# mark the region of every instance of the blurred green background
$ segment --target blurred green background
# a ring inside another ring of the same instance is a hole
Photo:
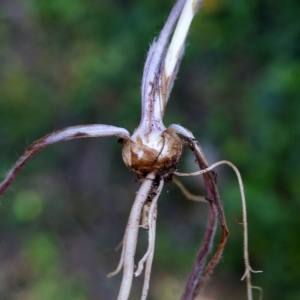
[[[165,116],[165,125],[179,123],[193,131],[203,147],[210,163],[224,158],[238,165],[243,177],[248,205],[250,257],[253,268],[265,271],[253,276],[253,283],[264,288],[264,299],[300,300],[300,170],[299,166],[300,108],[300,2],[296,0],[281,1],[277,0],[207,0],[193,22],[187,43],[186,52]],[[173,5],[172,0],[71,0],[0,0],[0,174],[5,174],[30,143],[54,130],[73,125],[95,123],[109,124],[126,128],[131,132],[138,126],[140,115],[140,88],[143,66],[150,43],[159,33]],[[0,300],[69,300],[116,299],[121,275],[107,280],[106,275],[117,266],[120,252],[113,251],[122,238],[132,202],[138,186],[135,175],[124,166],[121,156],[121,146],[114,137],[70,141],[48,147],[33,158],[1,200],[0,213]],[[149,300],[179,299],[205,230],[206,205],[185,200],[175,185],[167,184],[159,202],[158,233]],[[240,281],[244,271],[242,252],[241,206],[237,181],[233,172],[226,167],[218,167],[219,186],[231,234],[222,259],[200,299],[227,300],[246,299],[245,283]],[[187,178],[184,182],[193,193],[204,194],[200,178]],[[194,160],[187,149],[179,170],[196,170]],[[139,299],[142,278],[136,278],[131,299]],[[142,255],[146,248],[146,233],[142,231],[138,254]]]

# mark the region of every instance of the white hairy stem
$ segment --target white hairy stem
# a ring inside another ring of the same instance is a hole
[[[58,142],[80,138],[96,137],[113,136],[117,136],[126,140],[130,139],[130,134],[126,129],[108,125],[98,124],[93,124],[89,125],[81,125],[68,127],[54,132],[47,135],[36,141],[29,146],[24,153],[15,164],[8,173],[3,181],[0,185],[0,196],[4,193],[7,188],[12,184],[16,177],[27,162],[31,158],[38,152],[46,147]]]
[[[138,191],[134,202],[131,210],[124,238],[124,245],[123,243],[124,252],[123,276],[117,300],[128,300],[131,288],[134,270],[134,258],[136,250],[140,218],[142,209],[144,204],[151,189],[153,182],[157,173],[151,171],[145,178]]]
[[[172,130],[178,134],[179,134],[189,139],[196,140],[194,136],[191,131],[180,125],[176,124],[173,124],[169,126],[168,129]],[[202,149],[199,143],[197,143],[197,148],[202,158],[206,165],[209,165]]]
[[[130,134],[126,129],[114,126],[101,124],[91,124],[89,125],[80,125],[68,127],[64,129],[56,131],[50,134],[43,138],[43,142],[47,144],[51,144],[56,143],[62,141],[78,138],[89,137],[98,137],[111,136],[115,135],[125,139],[130,139]]]
[[[139,126],[149,130],[152,126],[159,128],[163,128],[162,121],[166,105],[166,100],[161,90],[167,90],[166,86],[162,87],[161,84],[162,66],[168,44],[169,38],[173,30],[185,4],[185,0],[178,0],[174,6],[158,38],[151,46],[145,63],[142,82],[142,115],[141,122]]]
[[[166,78],[171,77],[177,64],[184,46],[185,40],[188,33],[189,28],[193,18],[199,7],[202,1],[203,0],[187,0],[184,7],[179,19],[166,55],[164,63],[164,75]]]
[[[150,253],[154,248],[155,240],[155,228],[153,231],[153,224],[156,223],[156,218],[153,217],[155,213],[156,209],[157,202],[162,190],[164,184],[164,180],[162,179],[161,178],[160,183],[160,184],[156,192],[155,191],[156,195],[152,200],[147,219],[148,219],[148,226],[147,226],[149,230],[148,233],[148,248],[145,254],[139,262],[138,265],[137,269],[134,274],[136,277],[140,275],[143,270],[145,261],[146,261]]]
[[[178,176],[196,176],[207,172],[212,170],[217,166],[224,164],[229,165],[234,171],[238,179],[239,186],[242,202],[243,222],[244,238],[243,242],[244,246],[243,245],[244,251],[244,256],[245,272],[241,280],[246,278],[247,288],[247,292],[248,300],[253,300],[251,280],[251,272],[255,273],[259,273],[263,271],[254,271],[250,265],[249,259],[248,244],[248,230],[247,217],[246,202],[243,183],[240,173],[236,166],[228,161],[224,160],[213,164],[209,167],[203,170],[191,173],[185,173],[175,172],[174,174]]]

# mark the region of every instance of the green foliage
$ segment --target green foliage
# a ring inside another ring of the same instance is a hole
[[[264,273],[254,276],[254,284],[264,287],[264,299],[290,300],[299,298],[300,266],[299,246],[300,175],[299,160],[300,122],[300,25],[299,18],[300,4],[299,0],[275,1],[206,0],[203,8],[193,22],[181,68],[166,112],[166,124],[178,123],[192,130],[206,148],[214,150],[206,154],[211,164],[220,158],[230,160],[240,168],[244,181],[249,212],[250,256],[254,269],[262,269]],[[0,5],[0,61],[0,170],[3,175],[30,143],[53,130],[77,124],[100,123],[126,127],[132,132],[138,125],[140,113],[140,87],[143,65],[150,43],[159,32],[172,6],[174,1],[135,1],[31,0],[27,1],[8,1]],[[115,299],[118,278],[108,279],[104,276],[117,265],[119,253],[112,255],[114,247],[120,242],[137,185],[134,176],[122,164],[120,147],[113,138],[94,140],[81,140],[63,143],[44,150],[30,162],[13,187],[3,198],[1,208],[0,235],[1,280],[0,289],[2,299],[108,299]],[[205,226],[205,215],[201,213],[199,204],[182,200],[177,188],[169,185],[161,200],[158,221],[159,228],[153,277],[152,299],[160,299],[168,284],[179,283],[183,286]],[[208,293],[215,289],[214,299],[240,299],[246,295],[238,279],[243,275],[241,209],[237,183],[233,173],[222,168],[219,174],[220,190],[231,233],[222,263],[217,267],[216,280],[207,286]],[[190,188],[202,192],[195,179],[189,179]],[[171,294],[170,299],[179,298],[177,290],[177,295]],[[242,291],[236,295],[231,294],[233,290]]]
[[[41,214],[43,205],[42,200],[39,194],[33,191],[24,191],[20,193],[18,193],[18,194],[14,200],[13,207],[13,211],[16,218],[17,219],[21,222],[31,221],[32,220],[36,218]]]

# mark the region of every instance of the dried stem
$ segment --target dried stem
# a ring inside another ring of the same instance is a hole
[[[238,179],[240,190],[241,197],[242,201],[243,221],[244,235],[244,256],[245,272],[242,278],[242,281],[245,277],[246,278],[247,288],[247,292],[248,300],[252,300],[253,299],[251,279],[251,272],[255,273],[259,273],[263,271],[254,271],[250,265],[249,259],[248,244],[248,227],[247,220],[246,201],[244,192],[244,188],[241,176],[236,166],[230,162],[228,161],[223,160],[216,163],[200,171],[192,173],[180,173],[176,172],[176,175],[181,176],[194,176],[208,172],[217,166],[222,164],[226,164],[230,166],[234,171],[235,172]]]
[[[200,171],[203,176],[206,187],[208,201],[213,204],[213,208],[210,207],[210,214],[212,214],[212,209],[216,210],[218,213],[222,231],[221,238],[217,251],[209,263],[204,272],[203,276],[200,276],[202,272],[205,261],[210,249],[206,244],[212,242],[214,236],[214,232],[210,232],[211,228],[211,221],[209,215],[207,230],[202,246],[198,255],[190,276],[188,280],[184,294],[182,299],[186,300],[195,298],[201,290],[210,275],[218,262],[221,256],[227,240],[229,233],[226,223],[225,216],[216,183],[216,177],[214,172]],[[179,125],[171,125],[169,128],[182,135],[185,136],[185,140],[182,141],[193,151],[199,166],[202,170],[207,168],[208,164],[204,154],[199,144],[195,139],[192,133],[185,128]],[[178,172],[174,172],[175,175],[182,175]]]
[[[126,139],[130,139],[129,132],[125,129],[113,126],[108,125],[96,124],[90,125],[81,125],[69,127],[59,130],[47,135],[31,144],[26,150],[24,154],[19,159],[8,173],[3,181],[0,185],[0,196],[4,193],[9,186],[13,183],[19,173],[25,165],[29,159],[35,155],[38,152],[48,146],[58,142],[80,138],[93,137],[113,136],[117,136]]]
[[[207,234],[210,238],[211,243],[214,236],[214,232],[210,233],[211,229],[210,227],[211,225],[210,215],[214,213],[218,212],[221,227],[222,231],[220,242],[215,254],[207,266],[202,276],[197,276],[198,280],[195,280],[197,269],[198,269],[199,259],[197,258],[193,269],[191,274],[191,278],[188,279],[188,285],[190,281],[194,280],[192,290],[186,289],[186,294],[188,294],[190,298],[185,299],[195,299],[205,284],[220,259],[228,237],[229,233],[226,223],[225,216],[216,183],[216,179],[213,172],[209,172],[204,174],[204,179],[206,187],[208,198],[210,202],[210,209],[207,230],[206,236]],[[202,154],[202,152],[198,145],[199,145],[194,139],[190,139],[188,144],[191,149],[195,155],[200,168],[204,170],[207,166],[205,157]],[[204,239],[203,245],[198,255],[198,258],[203,253],[208,254],[210,249],[205,245],[206,240]],[[214,224],[216,224],[216,220]],[[193,276],[192,274],[196,274]],[[202,265],[201,268],[202,271]]]
[[[206,228],[206,232],[199,252],[189,277],[181,300],[189,300],[194,299],[195,291],[200,279],[203,272],[208,255],[211,249],[216,229],[217,221],[216,217],[217,213],[215,206],[210,202],[209,205],[209,214]]]

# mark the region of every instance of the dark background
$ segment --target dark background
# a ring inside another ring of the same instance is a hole
[[[206,0],[205,5],[193,22],[187,42],[186,53],[167,108],[164,125],[179,123],[193,131],[203,147],[210,163],[225,158],[237,165],[243,176],[248,206],[250,260],[254,269],[262,269],[263,274],[253,274],[253,283],[264,288],[264,299],[300,300],[300,216],[299,120],[300,108],[300,2],[296,0]],[[0,174],[5,174],[30,143],[54,130],[73,125],[95,123],[108,124],[126,128],[132,133],[140,118],[140,89],[143,66],[150,43],[159,34],[174,1],[142,0],[50,0],[0,0]],[[138,186],[135,175],[124,166],[121,156],[121,146],[115,137],[69,141],[49,147],[33,158],[1,200],[0,213],[0,300],[69,300],[115,299],[122,275],[107,280],[106,275],[117,266],[120,252],[113,251],[122,238],[132,202]],[[166,300],[179,298],[204,233],[206,220],[206,205],[185,200],[174,184],[167,184],[160,199],[156,248],[149,299]],[[233,172],[227,167],[218,167],[219,186],[231,234],[223,256],[201,299],[225,300],[246,299],[245,283],[239,280],[243,274],[241,207],[237,181]],[[200,194],[204,193],[199,177],[182,180],[191,191]],[[194,160],[187,149],[180,167],[181,171],[196,170]],[[132,299],[139,299],[141,277],[134,280]],[[142,232],[138,253],[140,257],[146,249],[146,233]]]

